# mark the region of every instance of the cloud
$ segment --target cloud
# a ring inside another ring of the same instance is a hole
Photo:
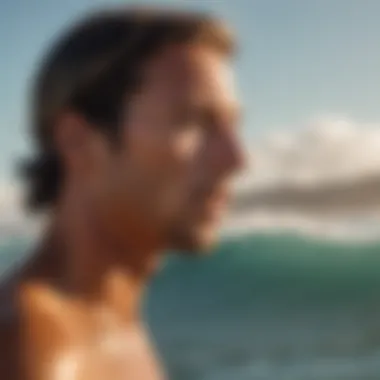
[[[380,124],[358,123],[348,118],[336,117],[323,117],[311,121],[302,128],[275,131],[268,134],[249,152],[251,165],[236,184],[237,194],[235,206],[230,218],[226,224],[226,230],[234,233],[255,230],[296,230],[304,234],[311,234],[325,237],[364,238],[378,239],[380,235]]]
[[[0,241],[10,236],[25,235],[33,235],[41,225],[37,218],[33,218],[25,212],[22,205],[24,196],[23,190],[18,183],[9,181],[8,182],[2,181],[0,184]]]
[[[253,191],[264,188],[271,188],[285,185],[299,187],[313,186],[335,182],[351,180],[356,181],[380,172],[380,124],[368,124],[355,122],[347,118],[323,117],[312,121],[301,128],[270,132],[260,141],[256,145],[249,153],[250,159],[250,165],[248,169],[237,182],[237,191]]]
[[[22,199],[20,186],[14,183],[10,182],[2,182],[0,185],[0,221],[8,220],[10,219],[19,217],[21,213],[21,199]]]

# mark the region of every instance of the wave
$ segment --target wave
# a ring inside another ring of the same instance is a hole
[[[286,234],[278,235],[250,235],[225,239],[215,254],[201,259],[177,255],[170,257],[164,269],[156,278],[150,291],[147,309],[151,326],[166,356],[176,369],[180,362],[182,369],[174,372],[173,378],[184,378],[183,373],[199,364],[207,370],[211,368],[210,377],[193,374],[191,378],[228,378],[250,379],[254,376],[287,379],[305,379],[315,375],[317,379],[345,378],[350,374],[359,378],[379,373],[378,366],[371,368],[378,358],[380,343],[379,315],[380,277],[380,243],[348,243],[325,241]],[[360,365],[368,360],[368,367]],[[215,367],[221,370],[213,372]],[[354,366],[356,372],[350,372]]]
[[[265,235],[250,234],[244,236],[229,238],[222,243],[214,255],[201,259],[195,259],[191,257],[175,256],[170,257],[163,272],[157,276],[155,286],[165,289],[165,297],[173,296],[182,304],[179,298],[190,299],[196,297],[199,302],[211,303],[215,306],[229,304],[232,308],[241,306],[240,301],[251,302],[253,307],[259,300],[275,300],[276,306],[287,304],[292,301],[317,305],[319,300],[321,303],[352,301],[366,302],[373,298],[378,299],[380,292],[380,243],[344,243],[297,237],[291,234]],[[176,283],[183,284],[180,294],[177,287],[172,286]]]

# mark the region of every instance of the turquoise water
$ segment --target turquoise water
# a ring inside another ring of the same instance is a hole
[[[380,380],[380,244],[362,244],[325,242],[287,235],[253,235],[231,239],[223,243],[213,255],[203,258],[196,258],[173,256],[169,258],[163,270],[156,276],[148,293],[146,308],[147,319],[163,360],[167,367],[172,380],[341,380]],[[4,269],[20,252],[25,242],[13,242],[1,247],[1,264]]]

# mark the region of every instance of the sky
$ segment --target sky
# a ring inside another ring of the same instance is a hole
[[[380,0],[193,0],[157,1],[140,1],[140,4],[167,4],[207,10],[219,15],[232,25],[240,45],[240,53],[236,60],[237,81],[245,111],[243,129],[244,139],[254,145],[258,138],[273,131],[295,131],[313,119],[328,115],[338,115],[355,121],[359,129],[362,124],[380,122],[380,112],[378,92],[380,88]],[[1,0],[0,8],[0,181],[11,177],[15,168],[16,159],[26,154],[31,146],[27,138],[28,121],[27,92],[31,76],[38,60],[54,37],[68,22],[99,5],[129,3],[129,1],[71,0]]]

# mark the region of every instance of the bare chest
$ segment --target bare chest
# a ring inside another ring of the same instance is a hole
[[[84,343],[70,347],[59,355],[55,361],[54,367],[55,379],[60,380],[74,379],[77,380],[131,380],[135,379],[142,380],[164,380],[161,368],[145,334],[137,329],[130,329],[126,331],[112,332],[104,332],[96,336]]]

